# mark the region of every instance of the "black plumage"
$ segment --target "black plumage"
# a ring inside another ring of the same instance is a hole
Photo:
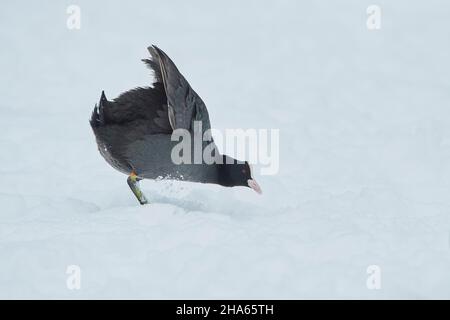
[[[171,157],[172,148],[179,142],[170,140],[174,129],[186,129],[193,138],[196,127],[193,121],[200,121],[203,132],[211,128],[208,112],[204,103],[177,68],[170,58],[161,50],[155,46],[148,47],[152,59],[143,60],[154,73],[155,80],[152,87],[133,89],[122,94],[112,101],[108,101],[104,92],[94,109],[90,121],[101,154],[111,166],[129,176],[127,182],[141,204],[148,203],[138,186],[138,181],[142,179],[169,179],[208,183],[213,183],[228,187],[237,186],[248,186],[260,193],[260,188],[252,178],[250,165],[246,162],[239,162],[227,156],[217,154],[217,158],[223,160],[222,163],[209,164],[204,161],[198,164],[191,164],[187,163],[175,164]],[[211,141],[202,143],[202,149],[215,142]]]

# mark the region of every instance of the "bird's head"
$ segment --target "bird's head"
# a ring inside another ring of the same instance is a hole
[[[244,186],[248,187],[252,189],[259,194],[262,194],[262,191],[260,187],[253,177],[252,174],[252,169],[247,161],[243,162],[237,161],[237,160],[227,156],[224,156],[223,160],[225,161],[220,165],[219,174],[219,183],[224,186]]]

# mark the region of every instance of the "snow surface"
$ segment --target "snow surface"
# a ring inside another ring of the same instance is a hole
[[[444,0],[410,1],[376,1],[382,10],[382,29],[374,32],[366,29],[366,9],[373,1],[125,1],[74,1],[81,9],[81,30],[66,29],[68,1],[22,1],[4,2],[0,12],[0,128],[0,298],[367,298],[450,298],[450,125],[449,96],[450,4]],[[155,43],[169,54],[207,104],[214,128],[280,128],[280,174],[256,177],[264,192],[263,197],[246,188],[227,189],[212,185],[143,181],[143,190],[153,203],[140,207],[128,188],[125,176],[112,169],[99,154],[87,119],[103,88],[110,99],[130,88],[151,83],[151,74],[138,59],[147,57],[146,46]],[[81,267],[81,290],[68,290],[66,267],[73,264]],[[369,290],[366,285],[368,265],[381,267],[381,290]]]

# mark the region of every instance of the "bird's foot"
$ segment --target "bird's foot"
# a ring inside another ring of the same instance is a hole
[[[143,205],[148,203],[148,201],[141,190],[139,186],[139,180],[142,180],[137,177],[136,173],[132,172],[128,178],[127,181],[128,184],[133,193],[136,197],[140,204]]]

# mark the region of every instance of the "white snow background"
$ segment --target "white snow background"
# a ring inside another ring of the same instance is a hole
[[[215,298],[367,298],[450,298],[450,61],[450,2],[443,0],[411,1],[402,0],[276,1],[29,1],[2,2],[0,14],[0,298]],[[143,181],[143,190],[153,203],[140,207],[127,185],[125,176],[111,168],[99,154],[88,120],[103,88],[110,100],[132,87],[150,85],[153,76],[139,59],[149,57],[145,47],[154,43],[166,51],[207,105],[214,128],[280,128],[280,172],[274,176],[256,176],[265,193],[261,197],[248,188],[224,188],[212,185]],[[373,3],[382,8],[381,30],[371,31],[366,28],[366,8]],[[81,7],[81,30],[68,30],[66,8],[73,3]],[[70,264],[81,267],[81,290],[68,290],[66,269]],[[381,290],[369,290],[366,285],[368,265],[381,267]]]

